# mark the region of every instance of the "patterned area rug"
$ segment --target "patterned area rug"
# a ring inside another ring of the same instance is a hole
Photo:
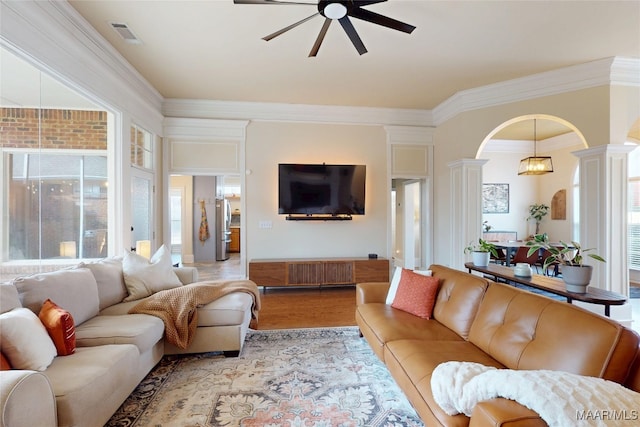
[[[344,328],[250,331],[241,355],[236,358],[226,358],[214,353],[179,356],[165,356],[112,417],[107,426],[141,427],[146,426],[285,426],[289,427],[386,426],[424,426],[382,363],[378,359],[355,327]]]

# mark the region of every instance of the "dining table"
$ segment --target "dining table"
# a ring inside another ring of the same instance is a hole
[[[503,242],[490,242],[496,247],[505,250],[506,257],[505,264],[507,266],[511,266],[511,262],[519,247],[526,246],[526,242],[522,241],[505,241]]]
[[[496,248],[500,248],[505,250],[506,257],[505,264],[508,267],[512,265],[512,262],[511,262],[517,251],[521,247],[527,247],[527,241],[504,241],[502,242],[491,242]],[[552,246],[556,246],[561,249],[564,245],[560,242],[551,243]],[[570,244],[569,247],[573,247]]]

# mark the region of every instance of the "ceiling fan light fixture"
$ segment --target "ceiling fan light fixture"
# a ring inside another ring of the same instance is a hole
[[[338,20],[342,18],[347,15],[347,7],[340,3],[335,2],[327,5],[323,10],[324,16],[330,19],[334,20]]]

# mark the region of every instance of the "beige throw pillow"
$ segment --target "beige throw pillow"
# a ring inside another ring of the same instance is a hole
[[[26,308],[16,308],[0,315],[0,349],[7,359],[13,369],[18,369],[44,371],[51,363],[57,354],[56,348],[46,329],[37,316],[30,310]]]
[[[123,301],[132,301],[147,297],[159,291],[174,288],[182,285],[179,279],[173,270],[170,253],[164,244],[162,245],[150,260],[133,252],[126,251],[124,257],[122,266],[125,284],[129,295]]]
[[[97,284],[99,300],[99,309],[102,310],[108,307],[121,302],[129,295],[124,281],[123,272],[122,259],[118,258],[106,258],[101,260],[89,263],[80,262],[79,267],[86,268],[92,272],[96,280]]]

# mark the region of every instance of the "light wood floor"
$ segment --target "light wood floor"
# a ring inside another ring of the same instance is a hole
[[[355,326],[355,286],[345,286],[344,287],[274,288],[261,289],[261,309],[259,313],[258,330],[350,326]],[[231,254],[229,260],[209,263],[184,264],[198,268],[199,280],[233,279],[242,278],[239,274],[239,254]]]
[[[259,314],[258,330],[269,329],[303,328],[349,326],[355,326],[355,287],[344,287],[300,288],[291,289],[269,288],[261,292],[262,307]]]

